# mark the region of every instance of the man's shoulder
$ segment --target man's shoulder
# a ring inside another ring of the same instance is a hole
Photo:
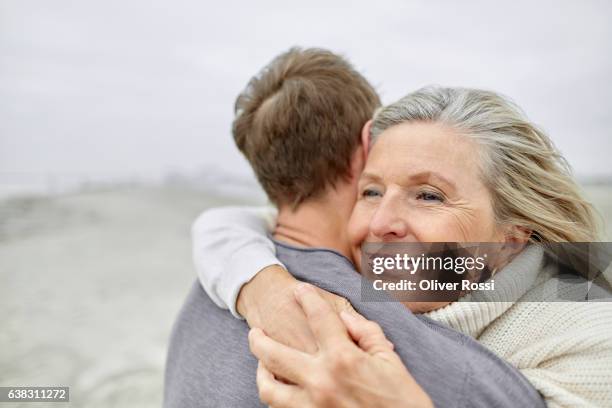
[[[180,340],[186,335],[190,336],[198,334],[198,339],[210,340],[216,342],[216,337],[212,336],[211,328],[227,331],[244,332],[248,332],[248,327],[244,321],[235,318],[226,310],[217,307],[203,289],[198,281],[195,281],[192,286],[182,307],[179,312],[173,327],[172,340],[177,336]]]
[[[288,269],[293,275],[299,279],[305,280],[305,279],[317,281],[332,276],[334,280],[342,279],[346,277],[355,279],[359,276],[350,260],[341,254],[331,249],[321,248],[316,248],[296,247],[292,245],[273,240],[278,258]]]
[[[179,407],[212,407],[225,405],[229,403],[235,406],[260,407],[255,380],[257,362],[250,352],[248,344],[248,327],[244,321],[236,319],[226,310],[218,308],[206,294],[198,282],[195,281],[175,321],[169,343],[165,376],[164,407],[168,408]]]

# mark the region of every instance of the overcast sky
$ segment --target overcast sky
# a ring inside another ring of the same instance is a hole
[[[230,133],[234,99],[252,75],[277,54],[294,45],[321,46],[346,55],[376,86],[386,104],[417,88],[431,83],[489,88],[507,94],[550,134],[580,176],[612,176],[611,156],[612,98],[612,2],[608,1],[308,1],[129,1],[0,0],[0,184],[17,184],[51,176],[80,179],[137,178],[158,179],[168,172],[192,173],[204,168],[239,175],[249,175],[248,167],[235,148]]]

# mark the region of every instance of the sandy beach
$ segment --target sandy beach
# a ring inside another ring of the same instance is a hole
[[[161,405],[163,389],[163,370],[167,343],[173,321],[195,276],[191,261],[189,228],[192,221],[204,208],[229,204],[231,200],[211,197],[204,192],[185,188],[150,188],[133,187],[66,194],[53,197],[27,197],[3,199],[0,203],[0,295],[4,328],[0,332],[0,386],[70,386],[71,406],[86,407],[152,407]],[[611,240],[609,231],[612,218],[612,186],[593,186],[586,189],[608,224],[607,240]]]
[[[24,198],[4,200],[0,205],[0,295],[4,325],[0,335],[0,386],[66,385],[71,387],[71,405],[82,407],[148,407],[161,405],[165,349],[173,320],[195,276],[191,263],[189,229],[192,221],[204,208],[225,204],[224,200],[211,198],[200,192],[166,188],[162,189],[135,189],[82,193],[49,198]]]

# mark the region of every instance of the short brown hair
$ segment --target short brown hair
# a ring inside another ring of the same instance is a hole
[[[379,97],[367,80],[355,70],[347,60],[327,50],[312,48],[307,49],[293,48],[273,59],[257,76],[252,78],[243,92],[238,97],[235,104],[236,116],[233,123],[233,136],[238,147],[252,165],[258,179],[271,201],[277,205],[286,204],[297,206],[305,200],[321,193],[330,185],[334,186],[337,179],[350,175],[350,162],[352,154],[360,142],[361,129],[380,105]]]

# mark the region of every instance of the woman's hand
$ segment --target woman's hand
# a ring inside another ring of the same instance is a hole
[[[240,314],[244,317],[251,328],[259,328],[266,332],[273,339],[283,344],[302,351],[313,353],[317,351],[317,345],[303,310],[297,302],[294,294],[295,288],[303,283],[297,280],[282,267],[274,265],[265,268],[256,275],[249,283],[244,286],[239,294],[237,302],[237,308]],[[343,298],[321,289],[315,288],[337,314],[343,311],[354,311],[349,302]]]
[[[431,400],[406,369],[378,324],[367,320],[356,313],[342,312],[341,319],[311,285],[301,284],[295,292],[295,298],[304,311],[318,347],[318,351],[312,355],[284,345],[272,339],[259,329],[252,329],[249,336],[251,350],[259,360],[257,382],[261,400],[265,403],[277,408],[292,407],[433,407]]]

